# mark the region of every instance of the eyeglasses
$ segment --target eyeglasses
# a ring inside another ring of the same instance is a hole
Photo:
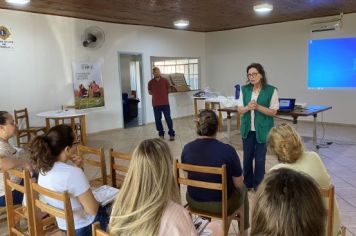
[[[255,73],[257,72],[248,74],[247,75],[248,78],[255,77],[260,73]]]
[[[74,142],[73,142],[72,146],[80,144],[80,141],[76,141]]]

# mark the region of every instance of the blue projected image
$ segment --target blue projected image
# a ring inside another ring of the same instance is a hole
[[[308,88],[313,89],[324,89],[322,88],[330,89],[337,88],[335,89],[352,88],[356,89],[356,38],[341,38],[337,39],[328,39],[310,40],[308,47]]]

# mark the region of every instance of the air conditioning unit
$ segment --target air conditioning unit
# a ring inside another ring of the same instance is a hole
[[[342,27],[342,21],[341,19],[337,19],[335,20],[324,22],[315,23],[311,24],[311,33],[324,32],[329,31],[333,31],[340,30]]]

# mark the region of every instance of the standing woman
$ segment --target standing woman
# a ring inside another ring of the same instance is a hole
[[[276,87],[268,84],[265,71],[261,64],[257,63],[253,63],[247,67],[247,72],[248,84],[242,86],[242,92],[238,104],[238,111],[241,116],[241,126],[240,130],[243,142],[243,162],[244,182],[247,188],[256,190],[263,179],[265,173],[266,145],[267,136],[270,130],[274,125],[273,115],[276,115],[279,105],[278,96]],[[253,161],[255,158],[255,169],[253,169]]]

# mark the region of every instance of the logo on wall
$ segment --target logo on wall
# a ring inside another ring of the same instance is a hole
[[[0,48],[14,48],[14,44],[13,40],[11,36],[10,30],[4,26],[0,26]]]

